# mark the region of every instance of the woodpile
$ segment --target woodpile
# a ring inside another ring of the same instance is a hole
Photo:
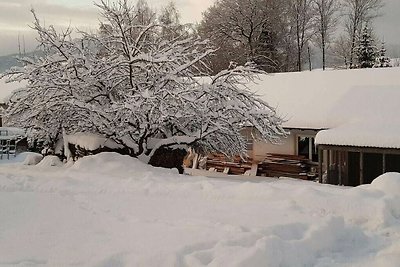
[[[318,176],[317,169],[317,164],[302,156],[275,154],[269,154],[260,162],[256,163],[250,158],[245,159],[238,157],[228,158],[220,154],[214,154],[207,157],[206,166],[207,170],[222,172],[227,174],[240,175],[252,173],[252,175],[271,177],[287,177],[308,180],[313,180]],[[256,166],[256,171],[254,168]]]
[[[239,175],[243,175],[247,170],[251,170],[252,164],[252,159],[248,158],[247,159],[243,159],[239,157],[228,158],[225,156],[221,154],[213,154],[208,156],[207,155],[206,169],[209,170],[214,170],[220,172],[224,172],[228,174]]]
[[[259,163],[258,168],[258,175],[270,177],[288,177],[309,180],[315,179],[318,175],[317,170],[317,164],[302,156],[289,155],[275,154],[268,154],[263,161]]]

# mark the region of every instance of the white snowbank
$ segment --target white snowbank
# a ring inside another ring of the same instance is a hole
[[[392,195],[398,197],[400,197],[400,173],[386,173],[373,180],[370,186],[369,187],[370,189],[379,190],[385,193],[385,194]]]
[[[127,174],[134,170],[136,172],[140,172],[144,171],[149,172],[154,172],[158,169],[147,164],[143,163],[137,159],[126,155],[121,155],[117,153],[111,152],[106,152],[95,155],[84,157],[78,160],[71,168],[73,170],[85,172],[98,172],[99,166],[102,166],[102,173],[109,174]],[[168,170],[158,168],[162,173],[168,172]]]
[[[147,266],[231,266],[235,267],[280,266],[374,266],[397,267],[400,260],[400,174],[390,173],[377,178],[372,184],[353,188],[339,187],[289,179],[273,179],[263,178],[258,182],[232,181],[177,175],[170,171],[151,167],[131,158],[113,153],[104,153],[79,159],[71,168],[40,168],[18,165],[0,165],[0,266]]]
[[[112,140],[97,134],[87,133],[76,133],[74,134],[66,135],[66,141],[69,143],[78,145],[82,148],[93,151],[94,150],[104,147],[115,149],[121,148],[121,145],[119,145]]]
[[[44,168],[48,167],[57,166],[63,166],[63,164],[60,159],[56,156],[50,155],[46,156],[35,166],[41,167],[45,167]]]
[[[37,153],[29,152],[23,152],[22,154],[26,156],[23,162],[21,163],[24,165],[35,165],[39,163],[43,158],[43,155]]]

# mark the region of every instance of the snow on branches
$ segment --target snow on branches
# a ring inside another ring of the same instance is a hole
[[[58,34],[52,26],[46,28],[42,26],[32,10],[35,20],[33,28],[38,32],[38,39],[42,53],[35,58],[23,58],[24,67],[10,70],[6,75],[12,80],[28,80],[28,85],[21,94],[11,102],[7,114],[7,119],[10,124],[28,129],[38,137],[51,139],[52,144],[64,131],[68,134],[79,132],[97,133],[113,140],[126,148],[129,154],[147,161],[159,149],[181,145],[194,147],[204,152],[221,152],[228,155],[243,155],[246,150],[244,137],[239,132],[244,127],[251,126],[258,130],[257,138],[268,141],[276,142],[287,133],[281,128],[282,121],[276,114],[274,109],[259,99],[246,88],[246,84],[255,80],[261,72],[250,64],[223,71],[212,77],[208,75],[207,57],[215,52],[207,40],[200,40],[192,32],[164,30],[169,26],[155,20],[142,20],[137,11],[124,0],[120,0],[114,3],[103,1],[97,5],[100,9],[102,23],[98,33],[81,33],[80,38],[72,38],[70,29]]]
[[[371,68],[374,66],[376,57],[376,48],[374,44],[374,41],[372,36],[371,31],[372,30],[365,26],[360,37],[358,47],[356,47],[357,55],[359,63],[360,68]]]

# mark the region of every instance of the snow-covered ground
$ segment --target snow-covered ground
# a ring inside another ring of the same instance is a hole
[[[28,166],[16,163],[0,165],[0,266],[94,266],[98,267],[143,266],[246,266],[400,266],[400,174],[387,174],[375,180],[373,184],[354,188],[339,187],[289,179],[265,179],[258,182],[233,181],[178,175],[175,171],[153,168],[143,164],[135,159],[111,153],[105,153],[84,158],[69,167],[43,166]]]

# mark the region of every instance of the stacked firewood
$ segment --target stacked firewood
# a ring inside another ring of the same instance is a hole
[[[312,162],[308,159],[302,156],[275,154],[268,154],[262,161],[258,163],[257,174],[258,176],[273,177],[288,177],[309,180],[315,179],[318,176],[316,164]],[[215,154],[207,156],[206,169],[219,172],[223,172],[227,174],[242,175],[251,170],[254,162],[250,157],[245,159],[238,157],[228,158],[221,154]]]
[[[221,154],[213,154],[208,156],[207,157],[206,168],[209,170],[214,170],[220,172],[224,172],[228,174],[239,175],[243,175],[246,171],[251,169],[252,165],[252,159],[248,158],[244,159],[240,157],[236,157],[228,158]]]
[[[258,175],[270,177],[286,177],[297,178],[301,179],[308,180],[314,179],[317,175],[316,171],[317,169],[315,164],[308,159],[302,156],[289,155],[275,154],[268,154],[263,161],[259,163],[258,168]]]

